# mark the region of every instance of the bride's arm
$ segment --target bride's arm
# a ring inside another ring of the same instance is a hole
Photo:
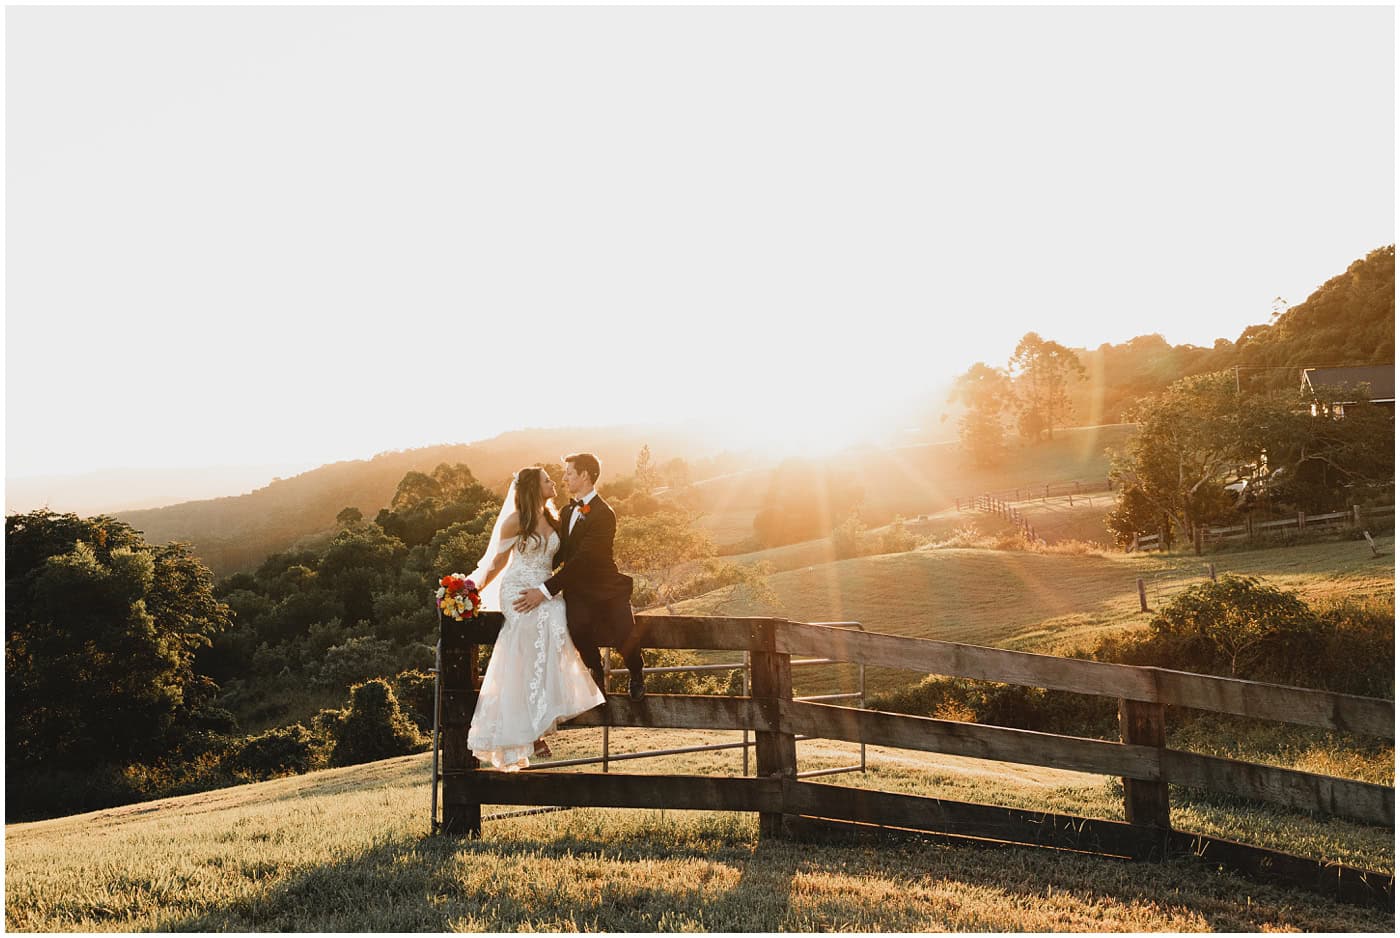
[[[518,515],[512,513],[502,524],[500,549],[493,561],[492,565],[485,575],[483,583],[477,584],[478,590],[485,589],[506,566],[520,529]]]

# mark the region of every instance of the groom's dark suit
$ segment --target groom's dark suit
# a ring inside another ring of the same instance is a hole
[[[635,687],[640,688],[643,663],[639,645],[641,637],[629,604],[634,581],[618,570],[613,555],[617,523],[615,513],[600,495],[595,494],[584,510],[570,503],[561,516],[560,547],[553,560],[558,571],[543,584],[552,596],[564,591],[570,635],[584,662],[596,675],[601,673],[602,664],[599,645],[615,647],[621,652]],[[579,514],[577,522],[572,524],[575,514]]]

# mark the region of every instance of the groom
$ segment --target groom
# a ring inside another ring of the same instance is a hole
[[[613,555],[617,516],[595,489],[601,470],[599,460],[590,452],[565,456],[564,482],[572,498],[561,515],[560,547],[553,560],[558,571],[537,588],[522,592],[513,605],[517,612],[528,612],[563,589],[571,638],[601,689],[605,681],[599,645],[609,645],[620,650],[630,674],[629,696],[636,701],[644,697],[643,662],[639,647],[640,635],[631,610],[632,579],[618,571]]]

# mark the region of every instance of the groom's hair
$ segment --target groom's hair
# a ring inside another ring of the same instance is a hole
[[[601,474],[601,464],[597,457],[590,453],[577,453],[562,457],[565,463],[572,464],[577,472],[586,472],[590,477],[595,486]]]

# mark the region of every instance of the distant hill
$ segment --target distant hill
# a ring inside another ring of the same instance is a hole
[[[155,509],[121,512],[115,516],[142,531],[153,544],[179,540],[190,542],[197,553],[219,577],[257,566],[268,554],[290,548],[303,538],[328,535],[336,529],[335,516],[344,507],[356,507],[370,518],[388,504],[399,482],[408,471],[429,471],[442,462],[467,464],[481,483],[502,492],[513,470],[534,462],[557,462],[564,453],[586,448],[600,456],[606,475],[631,475],[639,448],[649,444],[654,463],[677,457],[695,459],[710,455],[676,429],[638,427],[533,429],[514,431],[483,441],[381,453],[370,459],[338,462],[274,482],[247,494],[189,502]]]
[[[1180,377],[1239,367],[1242,388],[1297,389],[1303,367],[1388,363],[1394,361],[1395,291],[1395,250],[1393,244],[1376,249],[1324,283],[1303,302],[1279,313],[1270,323],[1250,325],[1234,340],[1219,338],[1209,347],[1186,344],[1172,346],[1159,334],[1139,336],[1118,345],[1105,343],[1096,348],[1076,350],[1089,378],[1071,389],[1077,423],[1109,423],[1123,420],[1132,405],[1144,395],[1159,392]]]
[[[198,499],[206,499],[250,491],[279,477],[285,477],[309,469],[307,465],[270,464],[251,466],[220,466],[193,468],[134,468],[101,470],[79,474],[8,478],[5,482],[6,513],[21,513],[46,507],[54,512],[69,512],[86,516],[102,513],[126,512],[167,506]]]

